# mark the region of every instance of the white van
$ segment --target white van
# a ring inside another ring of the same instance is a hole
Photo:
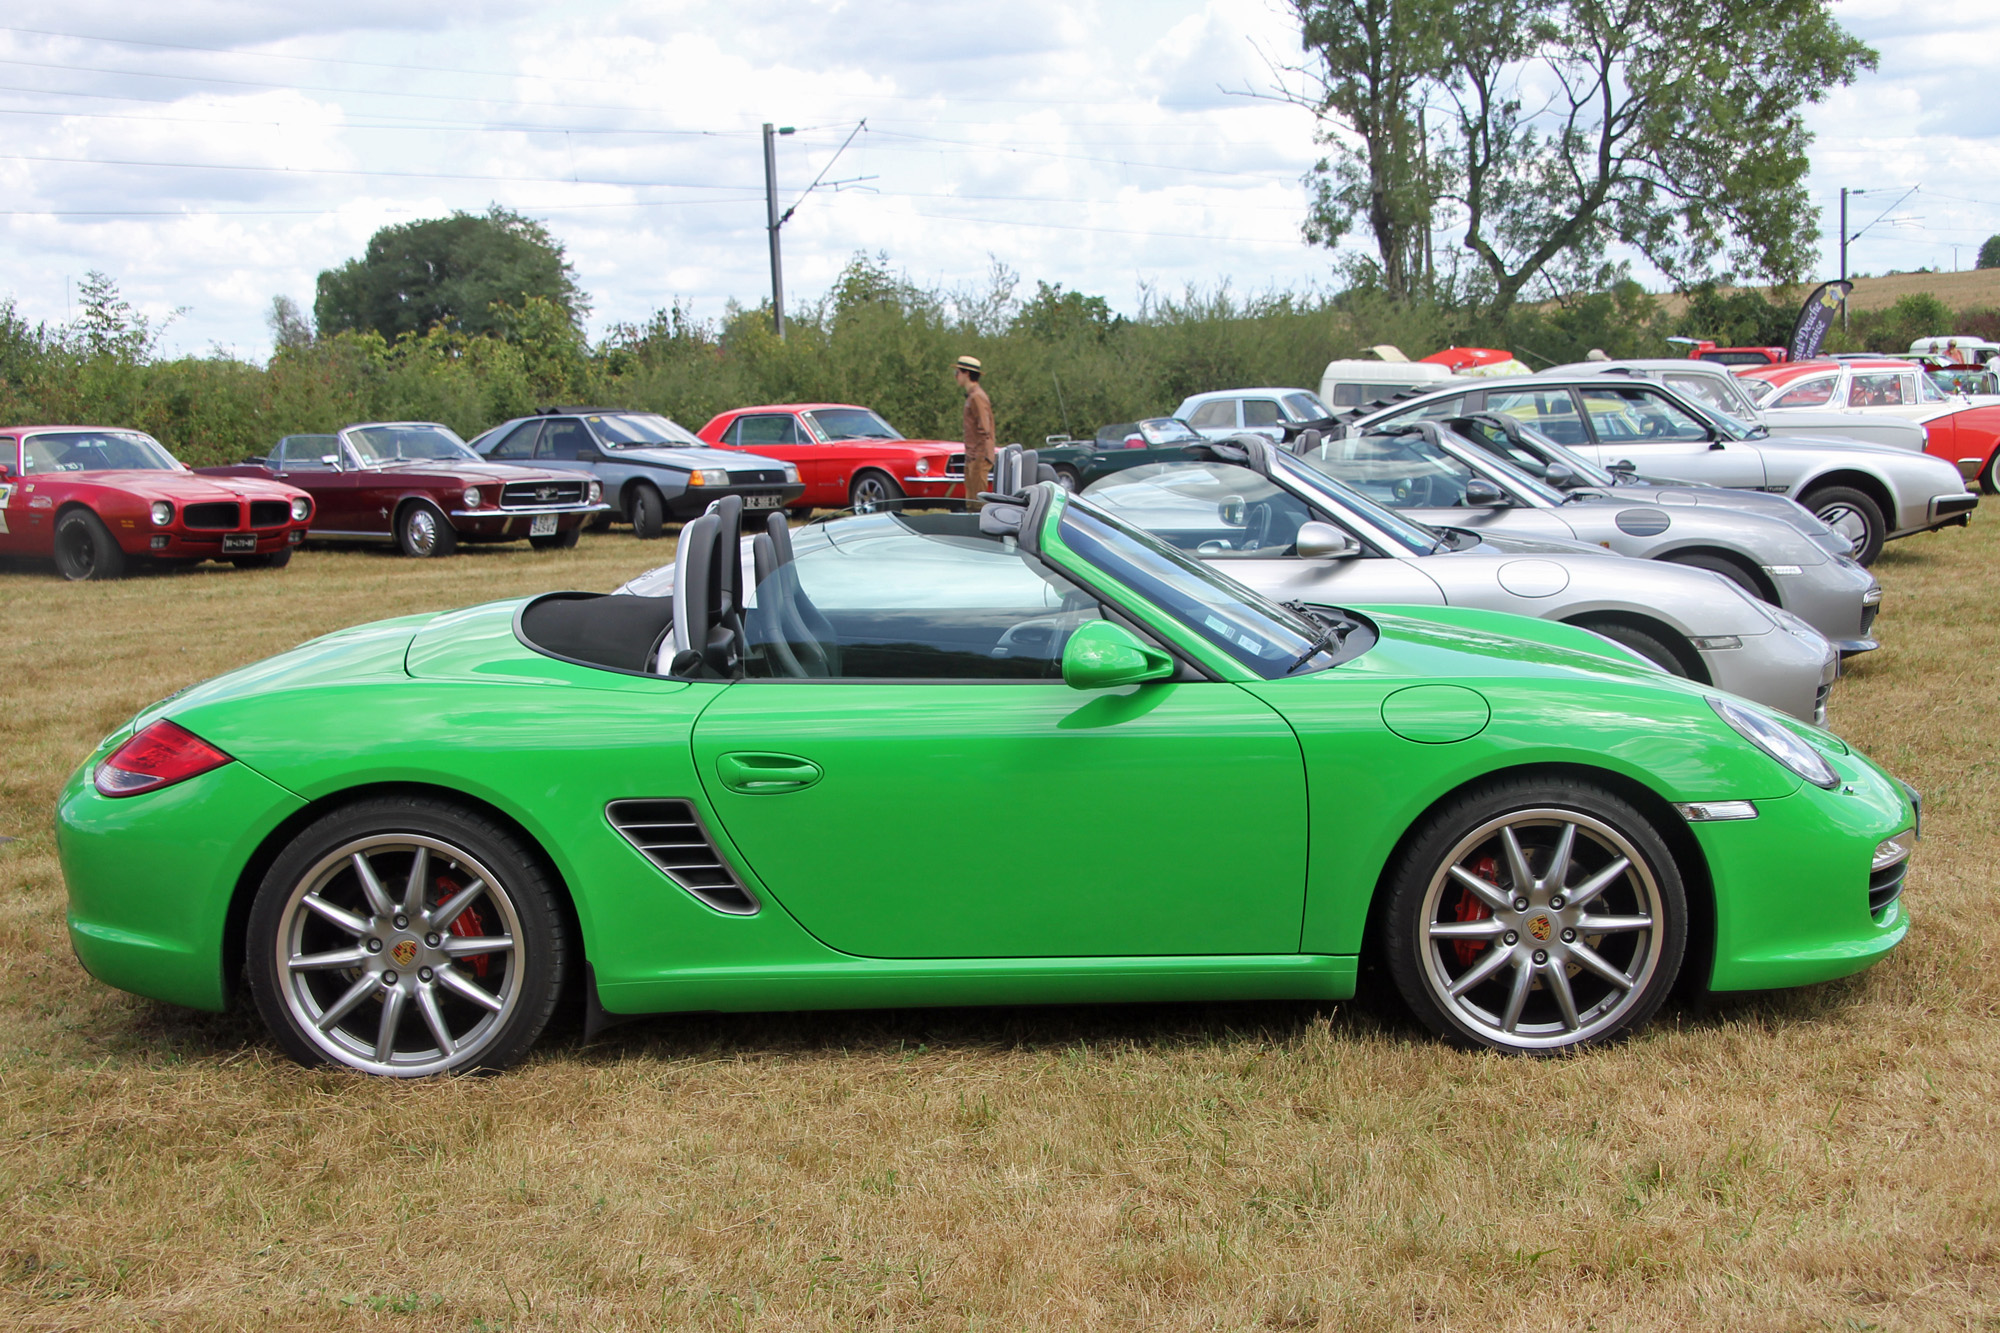
[[[1414,387],[1431,388],[1456,377],[1449,368],[1435,363],[1370,359],[1351,359],[1330,361],[1323,374],[1320,386],[1320,397],[1336,412],[1357,407]]]

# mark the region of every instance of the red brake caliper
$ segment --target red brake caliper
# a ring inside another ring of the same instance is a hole
[[[483,922],[475,908],[469,906],[447,926],[449,933],[462,937],[479,937],[484,935]],[[447,901],[463,887],[455,883],[447,876],[439,875],[436,880],[436,887],[440,896],[440,903]],[[490,954],[478,954],[457,960],[470,964],[477,976],[482,979],[487,978]]]
[[[1462,922],[1485,919],[1491,915],[1490,909],[1471,891],[1461,887],[1455,910],[1455,919]],[[1453,941],[1453,948],[1461,967],[1469,967],[1486,946],[1485,942],[1474,940]],[[1497,859],[1488,855],[1477,860],[1471,868],[1472,873],[1490,883],[1495,881],[1498,869]]]

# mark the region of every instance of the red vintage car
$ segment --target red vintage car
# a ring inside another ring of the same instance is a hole
[[[311,533],[315,538],[393,540],[405,556],[435,557],[453,554],[459,542],[496,542],[526,539],[537,548],[575,547],[582,524],[605,510],[600,483],[588,475],[490,462],[478,456],[449,428],[435,423],[391,422],[350,425],[336,434],[302,434],[283,437],[268,455],[233,466],[199,469],[209,476],[275,478],[307,489],[316,505]]]
[[[2000,492],[2000,399],[1944,392],[1915,361],[1892,357],[1842,357],[1739,369],[1736,373],[1769,418],[1781,420],[1787,409],[1832,410],[1860,417],[1894,417],[1920,422],[1926,434],[1925,451],[1955,465],[1966,480],[1976,480],[1987,493]]]
[[[277,567],[286,564],[309,524],[314,504],[302,490],[268,480],[207,478],[192,472],[149,435],[137,430],[68,426],[0,427],[0,554],[52,560],[67,579],[76,580],[120,578],[134,557],[170,564],[190,564],[207,559],[226,559],[240,567]]]
[[[906,439],[869,408],[846,404],[804,403],[739,408],[718,414],[696,433],[705,443],[787,461],[797,465],[806,489],[790,506],[796,514],[816,508],[847,508],[866,513],[882,502],[909,499],[964,499],[964,447],[961,443]]]

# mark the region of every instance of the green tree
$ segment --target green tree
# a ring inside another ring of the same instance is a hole
[[[1060,283],[1053,285],[1038,281],[1036,294],[1022,306],[1010,323],[1011,330],[1047,343],[1079,338],[1101,341],[1122,319],[1114,319],[1105,297],[1064,290]]]
[[[1612,247],[1628,247],[1680,283],[1699,283],[1719,265],[1784,283],[1798,279],[1813,263],[1818,230],[1804,185],[1809,139],[1800,110],[1877,63],[1875,54],[1832,19],[1830,0],[1781,0],[1764,6],[1713,0],[1296,0],[1306,47],[1321,64],[1327,86],[1388,87],[1403,110],[1397,133],[1407,136],[1414,108],[1426,174],[1421,186],[1395,187],[1393,156],[1413,153],[1333,101],[1320,126],[1347,135],[1370,172],[1366,192],[1335,199],[1353,213],[1364,200],[1397,199],[1407,215],[1397,236],[1427,234],[1438,207],[1470,256],[1472,293],[1496,313],[1510,308],[1533,283],[1554,296],[1605,285],[1618,274]],[[1356,14],[1378,11],[1415,15],[1378,42],[1357,26]],[[1401,260],[1377,235],[1386,285]],[[1415,72],[1398,81],[1376,71],[1378,49],[1395,58],[1380,68]]]
[[[483,217],[464,213],[384,228],[371,237],[363,256],[319,275],[314,313],[320,337],[344,330],[372,330],[390,340],[450,321],[470,337],[501,330],[492,307],[497,303],[517,306],[536,296],[551,303],[576,325],[588,307],[561,246],[541,224],[494,204]]]
[[[1977,268],[1993,268],[2000,267],[2000,235],[1992,235],[1981,246],[1978,253]]]

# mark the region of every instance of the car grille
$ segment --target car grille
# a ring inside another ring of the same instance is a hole
[[[1879,613],[1879,606],[1863,606],[1860,628],[1861,635],[1866,636],[1869,632]]]
[[[500,503],[502,508],[532,508],[558,504],[576,504],[582,502],[585,492],[585,483],[581,480],[554,480],[548,481],[507,483],[502,487]]]
[[[753,470],[731,469],[729,473],[732,484],[782,484],[785,480],[785,473],[781,470]]]
[[[688,801],[671,799],[635,800],[613,801],[605,810],[611,825],[672,881],[716,910],[746,916],[760,910],[756,898],[741,884],[714,845]]]
[[[205,502],[186,505],[182,512],[182,521],[189,529],[230,530],[238,528],[241,524],[241,507],[235,502]]]
[[[947,461],[946,468],[946,476],[964,477],[966,463],[964,453],[959,453],[950,456]]]
[[[1891,866],[1871,873],[1869,880],[1868,904],[1871,915],[1879,918],[1886,909],[1897,900],[1903,890],[1910,861],[1906,858]]]
[[[266,528],[283,526],[291,521],[291,506],[288,500],[261,500],[250,502],[250,523],[253,528]]]

